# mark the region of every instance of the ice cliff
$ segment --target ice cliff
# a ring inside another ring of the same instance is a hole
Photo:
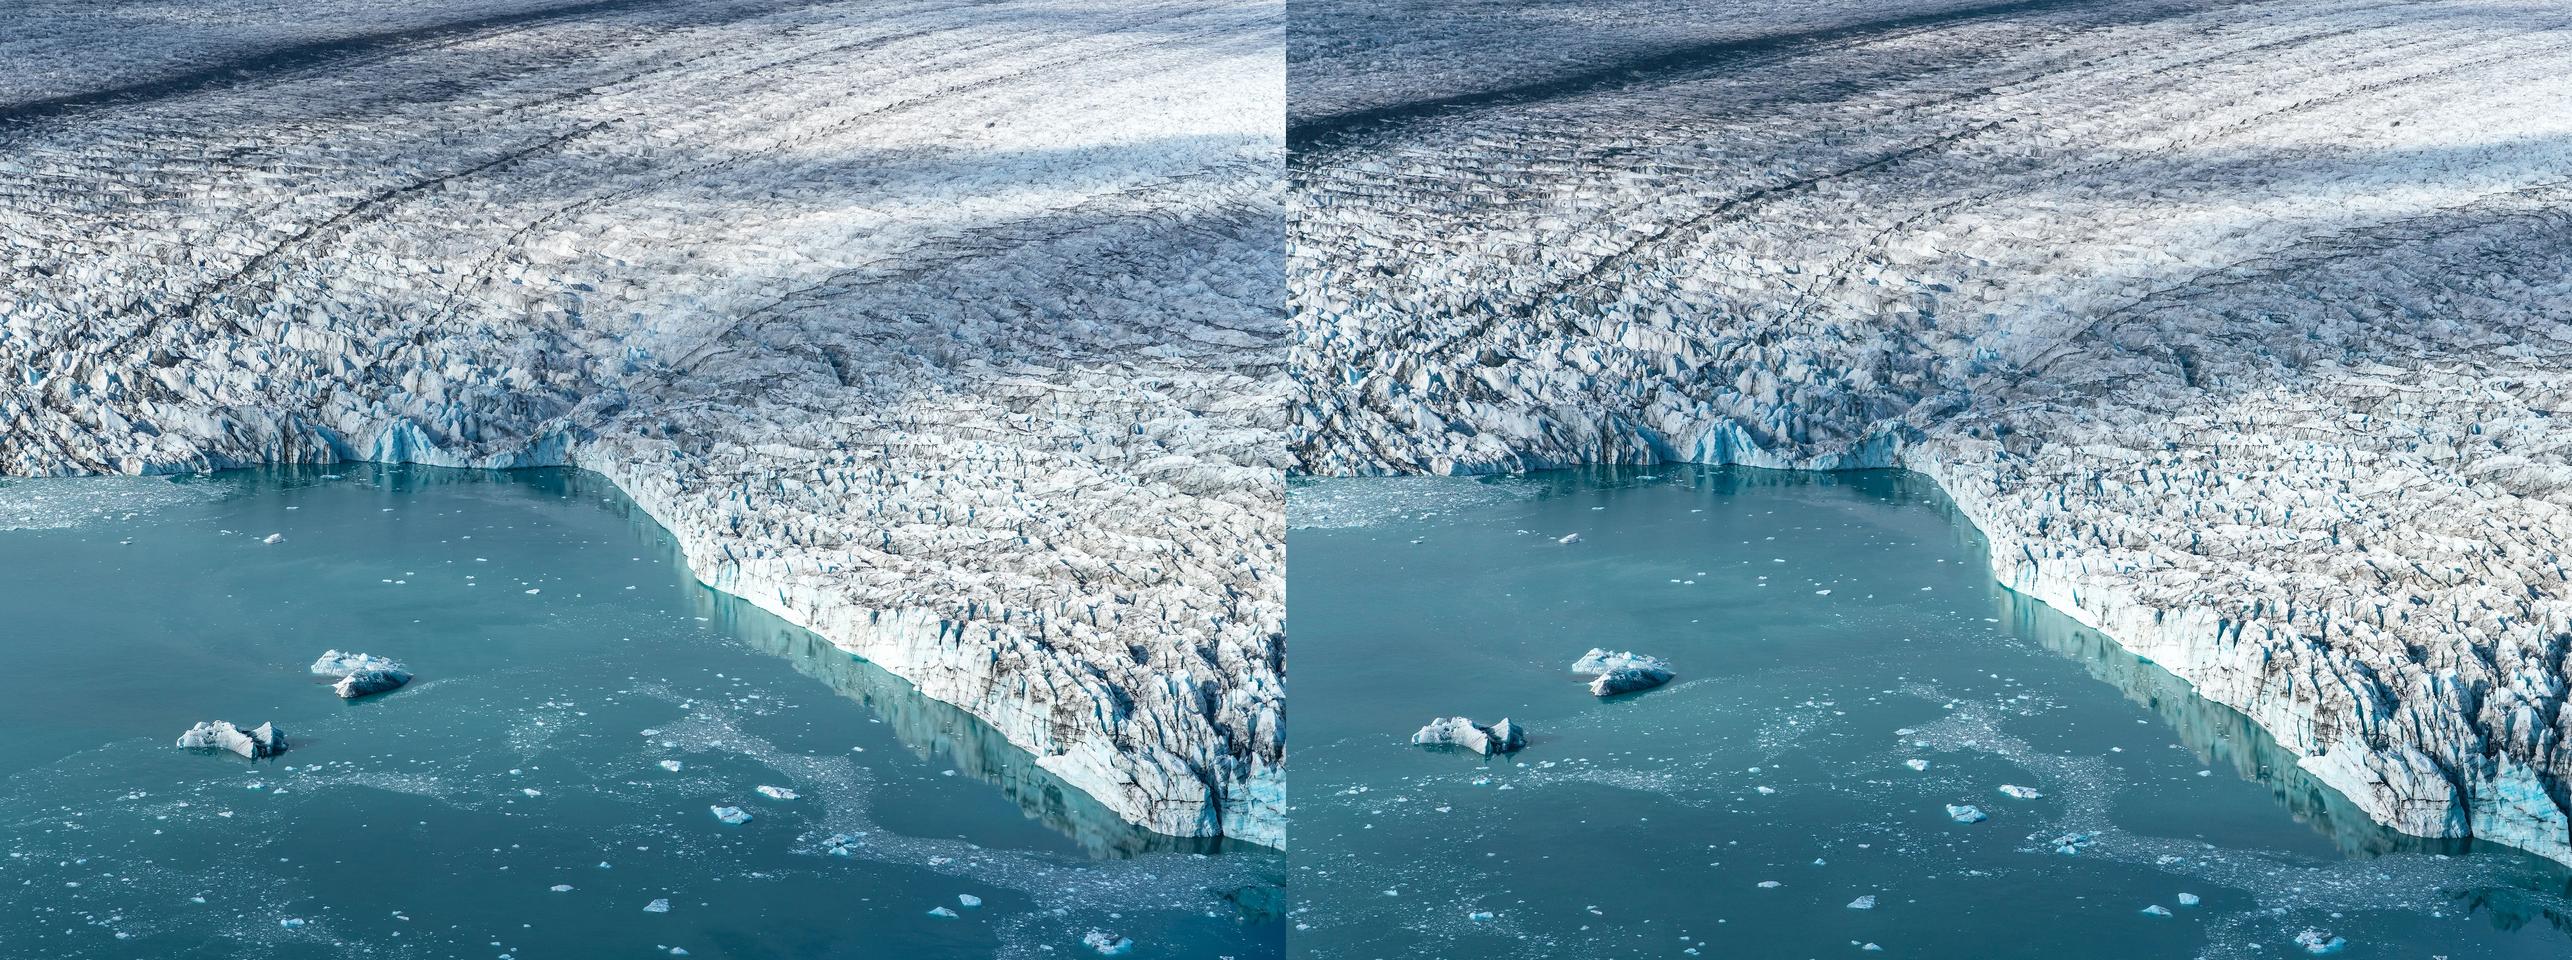
[[[1299,3],[1290,40],[1290,367],[1305,389],[1289,419],[1295,469],[1317,474],[1463,473],[1667,459],[1803,469],[1904,466],[1932,475],[1990,540],[1998,578],[2100,629],[2266,728],[2305,768],[2379,821],[2422,836],[2474,836],[2572,862],[2572,713],[2564,707],[2572,661],[2572,179],[2572,11],[2504,3],[1999,3],[1995,4],[1505,3],[1462,8]]]
[[[695,572],[958,705],[1123,816],[1161,832],[1283,843],[1282,189],[1282,5],[1258,2],[891,4],[799,0],[256,4],[191,0],[140,7],[34,0],[0,14],[0,476],[167,472],[352,459],[479,467],[573,465],[609,476],[678,537]]]

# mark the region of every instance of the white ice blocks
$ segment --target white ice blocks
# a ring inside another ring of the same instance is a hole
[[[2572,723],[2562,637],[2572,618],[2572,416],[2572,186],[2572,46],[2485,0],[2377,12],[2319,0],[2287,0],[2266,23],[2123,1],[1999,18],[1932,3],[1788,5],[1612,0],[1550,25],[1467,4],[1368,20],[1377,3],[1312,0],[1294,13],[1318,37],[1366,29],[1370,44],[1296,49],[1291,260],[1296,468],[1316,474],[1476,473],[1598,462],[1682,461],[1796,469],[1905,466],[1931,475],[1986,537],[1997,579],[2083,621],[2252,718],[2375,819],[2415,834],[2478,837],[2572,862]],[[1723,39],[1841,29],[1850,44],[1761,51],[1756,69],[1728,69]],[[1534,45],[1566,52],[1539,77],[1504,52]],[[2491,29],[2457,30],[2457,14],[2493,15]]]
[[[11,20],[0,90],[0,476],[179,472],[253,464],[367,460],[475,467],[576,466],[608,476],[671,533],[694,572],[959,705],[1123,816],[1162,832],[1284,843],[1283,368],[1282,5],[1200,1],[902,7],[755,0],[563,6],[549,0],[317,1],[245,7],[175,31],[89,7]],[[270,63],[274,50],[362,33],[366,55]]]
[[[1463,748],[1484,755],[1512,753],[1525,747],[1526,739],[1524,730],[1505,717],[1490,726],[1480,725],[1465,717],[1448,717],[1431,721],[1412,736],[1410,742],[1419,745]]]
[[[270,757],[287,750],[286,737],[269,722],[247,731],[241,730],[228,721],[199,722],[179,737],[176,744],[180,748],[203,750],[225,750],[253,759]]]
[[[1667,683],[1674,675],[1661,658],[1629,652],[1612,652],[1599,648],[1594,648],[1572,665],[1573,672],[1595,675],[1588,685],[1593,696],[1608,697],[1650,689]]]

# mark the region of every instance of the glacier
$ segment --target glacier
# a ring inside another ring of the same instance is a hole
[[[1283,551],[1282,3],[1209,0],[863,4],[830,0],[472,0],[435,4],[181,0],[144,6],[29,0],[0,14],[0,355],[0,477],[186,473],[260,464],[364,460],[478,468],[573,466],[608,476],[677,538],[697,578],[757,603],[957,705],[1123,816],[1159,832],[1284,844]]]
[[[1399,6],[1317,0],[1298,5],[1289,36],[1289,266],[1292,471],[1326,476],[1513,472],[1587,463],[1702,462],[1788,469],[1908,468],[1933,477],[1989,541],[1997,579],[2090,625],[2252,719],[2375,820],[2419,836],[2480,838],[2572,863],[2572,712],[2564,708],[2572,661],[2572,427],[2572,101],[2572,9],[2470,0],[2367,6],[2295,0],[2251,6],[2159,0],[2029,3],[1683,0]]]

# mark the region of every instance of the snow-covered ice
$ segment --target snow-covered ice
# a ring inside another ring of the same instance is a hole
[[[269,722],[244,732],[228,721],[199,722],[179,737],[176,744],[180,748],[207,750],[225,750],[253,759],[270,757],[287,750],[286,737]]]
[[[1670,460],[1796,469],[1905,467],[1931,475],[1987,538],[1997,579],[2078,618],[2250,717],[2375,819],[2416,835],[2482,837],[2572,863],[2572,725],[2562,624],[2572,621],[2572,418],[2572,190],[2560,173],[2572,165],[2572,9],[2489,0],[2375,6],[2289,0],[2246,18],[2227,8],[2131,0],[1994,8],[1959,2],[1610,1],[1557,17],[1516,2],[1411,8],[1399,18],[1355,0],[1299,3],[1291,43],[1290,366],[1301,386],[1289,427],[1295,469],[1312,474],[1471,473]]]
[[[1125,817],[1162,832],[1284,842],[1282,364],[1282,3],[1172,0],[913,5],[797,0],[560,4],[531,0],[236,2],[176,0],[151,9],[60,3],[0,15],[0,477],[172,473],[263,463],[363,460],[477,467],[573,466],[605,474],[674,535],[694,572],[953,702]]]

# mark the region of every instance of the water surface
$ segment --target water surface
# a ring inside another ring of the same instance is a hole
[[[0,725],[20,733],[0,772],[0,954],[12,957],[599,957],[677,955],[736,958],[1079,956],[1092,929],[1132,938],[1135,957],[1274,957],[1283,954],[1279,855],[1254,847],[1162,837],[1127,825],[959,711],[747,603],[696,584],[663,530],[601,479],[569,471],[492,472],[356,466],[231,472],[197,478],[0,482]],[[420,679],[393,694],[344,704],[307,669],[329,647],[406,660]],[[266,762],[173,749],[180,731],[208,719],[278,723],[293,748]],[[741,805],[756,819],[730,827],[710,813],[714,805]],[[833,835],[855,838],[848,857],[825,852]]]
[[[2245,719],[2056,612],[2003,590],[1989,578],[1983,543],[1925,478],[1893,471],[1828,474],[1677,467],[1549,472],[1511,479],[1360,479],[1298,483],[1290,492],[1298,784],[1291,877],[1295,955],[1312,958],[1523,957],[2279,958],[2306,955],[2292,939],[2309,926],[2347,939],[2342,957],[2558,958],[2572,954],[2572,870],[2504,847],[2408,838],[2374,825]],[[1663,689],[1601,702],[1566,667],[1594,645],[1671,658],[1679,679]],[[1532,730],[1531,746],[1507,760],[1408,746],[1406,736],[1434,715],[1515,719]],[[1949,804],[1983,809],[1986,822],[1956,823]],[[2041,790],[2034,800],[2003,795],[2003,783]],[[2088,834],[2067,856],[2055,839]]]

